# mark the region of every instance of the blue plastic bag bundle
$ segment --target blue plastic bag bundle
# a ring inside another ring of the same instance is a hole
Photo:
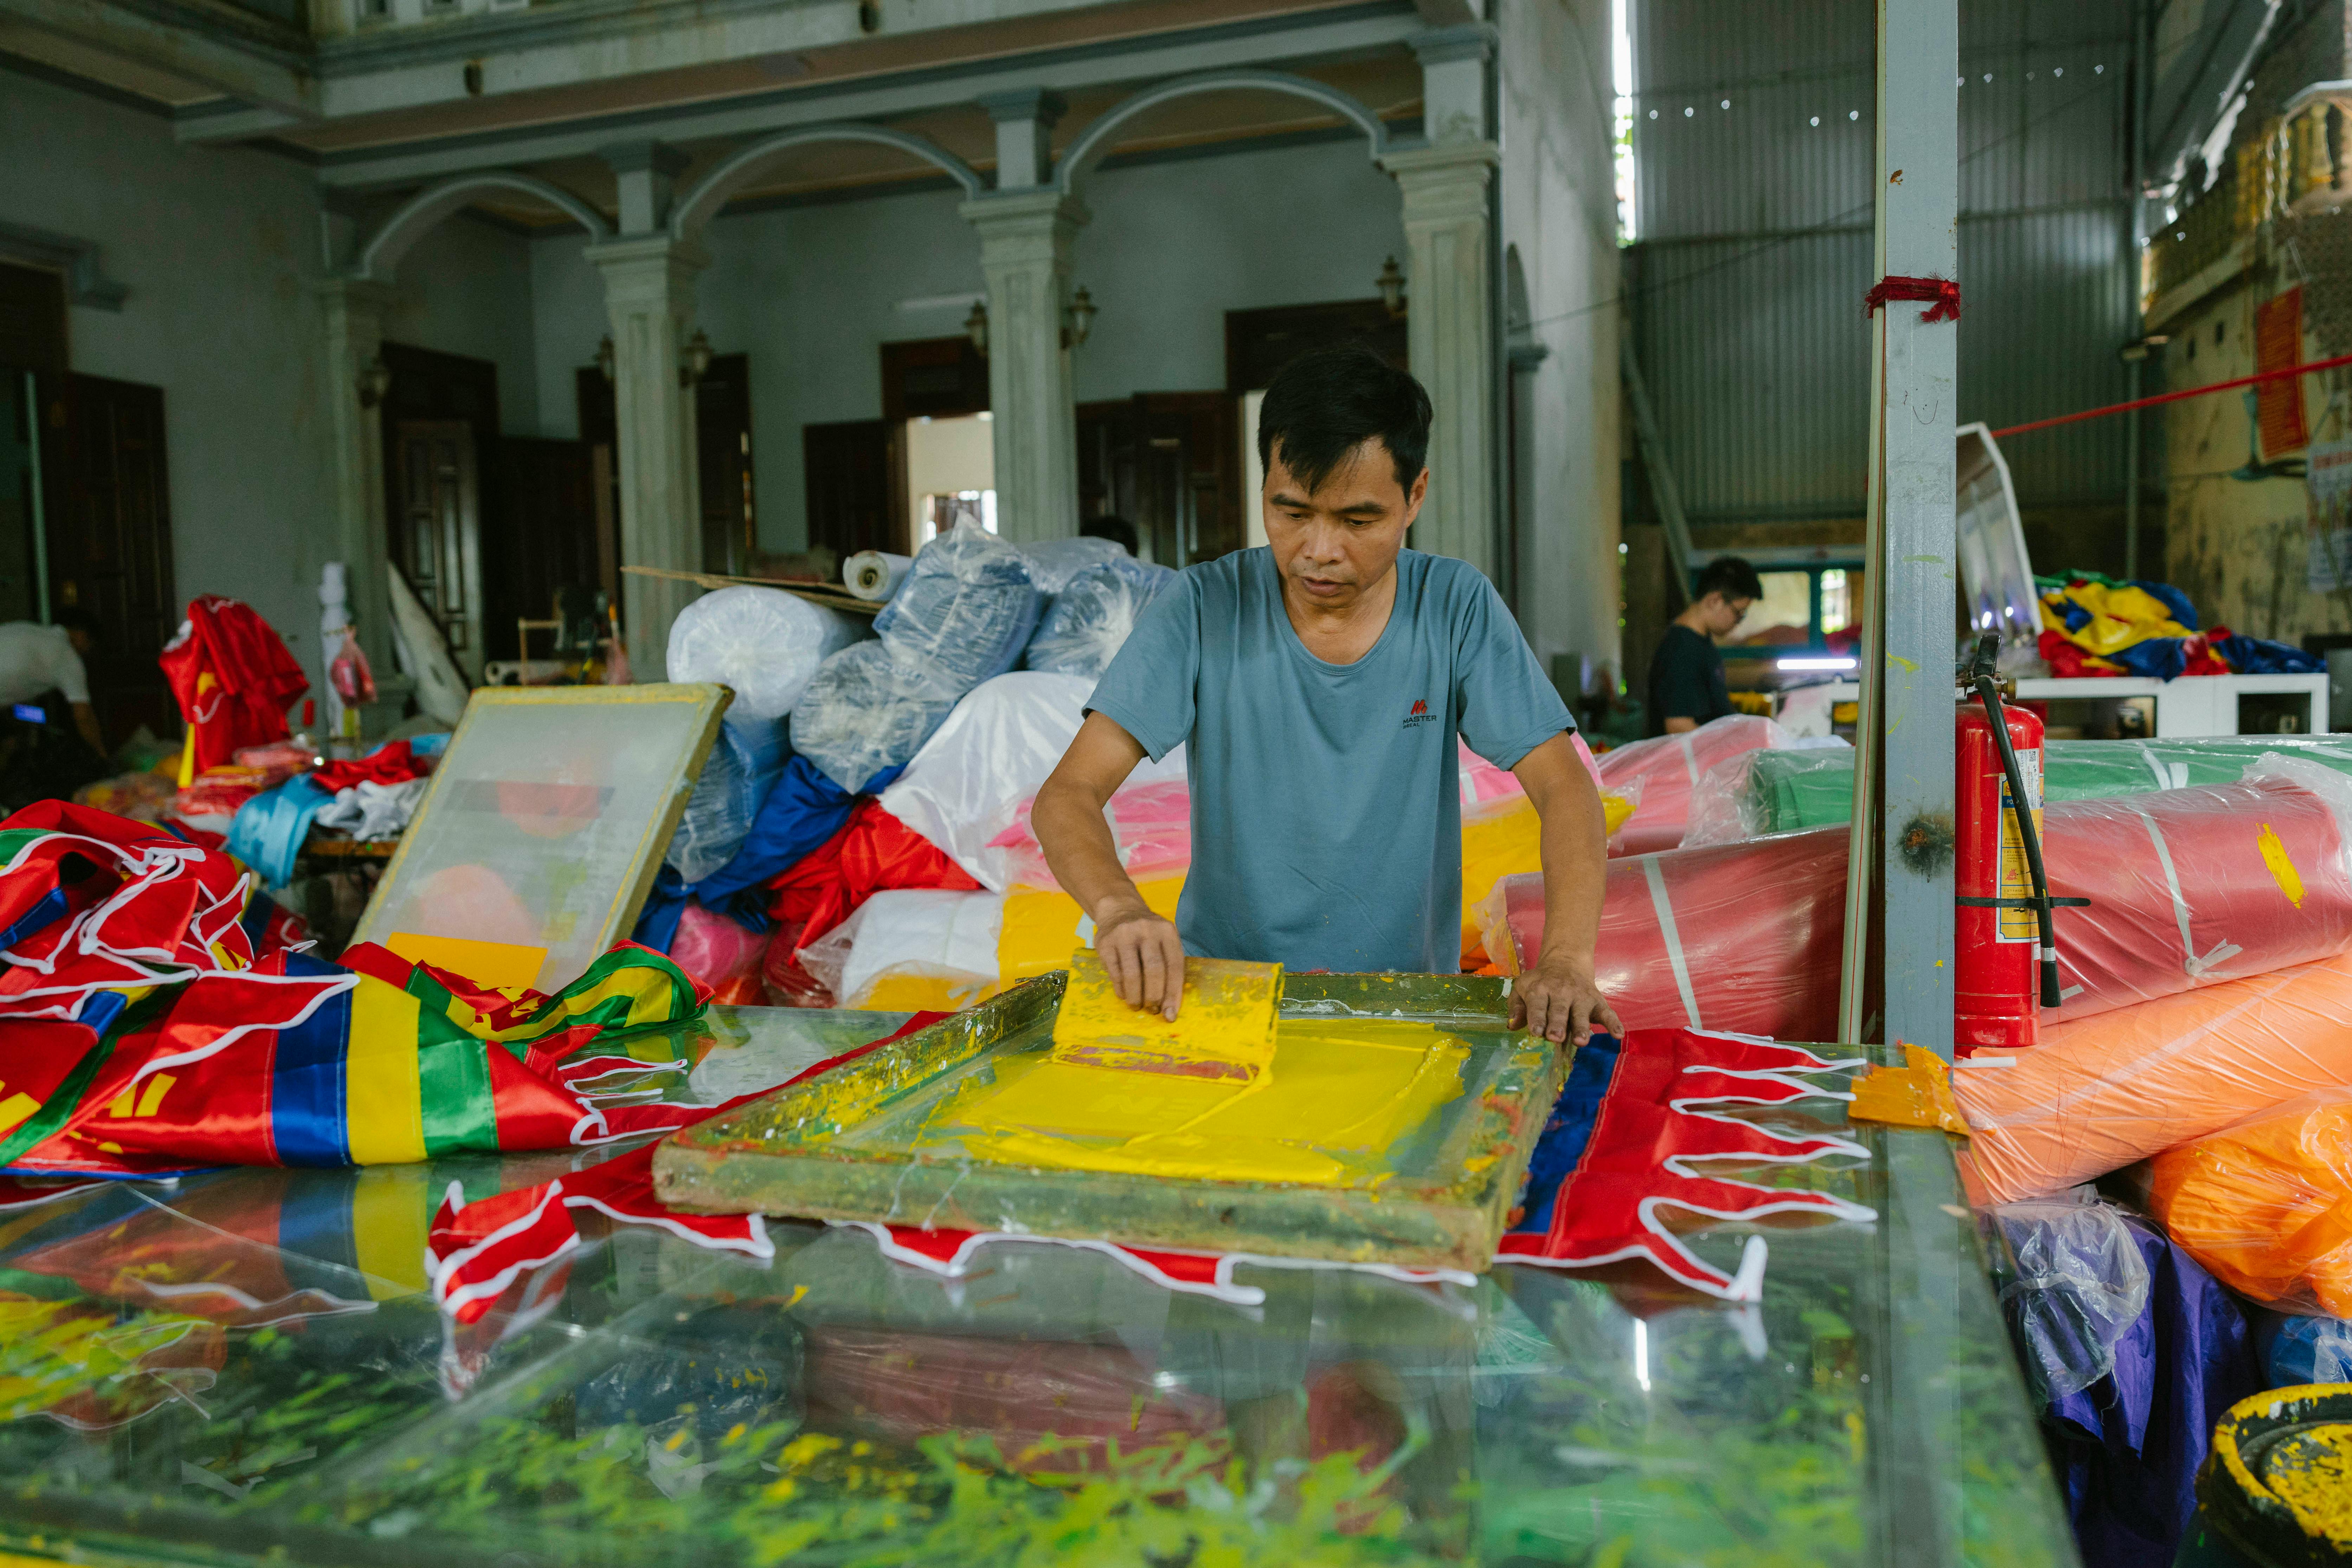
[[[789,722],[793,749],[840,788],[855,794],[867,791],[875,775],[905,765],[970,689],[941,682],[936,673],[895,656],[886,639],[856,644],[829,657],[800,697]]]
[[[737,721],[722,723],[719,734],[664,858],[689,885],[713,874],[735,857],[790,755],[786,723],[781,719]]]
[[[982,682],[1013,668],[1028,644],[1043,605],[1024,558],[1016,547],[969,521],[923,546],[902,584],[874,621],[875,633],[905,669],[931,682],[951,701]]]
[[[1030,669],[1096,679],[1101,676],[1129,635],[1145,606],[1177,575],[1171,568],[1139,562],[1122,554],[1116,559],[1076,574],[1052,601],[1027,648],[1026,664]]]
[[[2352,1382],[2352,1321],[2328,1316],[2293,1315],[2258,1308],[2251,1313],[2267,1386],[2276,1388],[2305,1384]]]

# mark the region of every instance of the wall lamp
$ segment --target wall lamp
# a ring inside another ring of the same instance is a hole
[[[594,355],[594,362],[608,384],[614,381],[614,345],[611,336],[608,332],[602,339]]]
[[[679,384],[683,387],[690,387],[699,383],[707,374],[713,358],[713,349],[706,332],[698,329],[682,348],[679,370]]]
[[[377,407],[388,394],[392,380],[392,374],[379,353],[360,369],[356,377],[356,391],[360,404],[364,408]]]
[[[975,300],[971,312],[964,321],[962,325],[976,352],[984,357],[989,352],[989,320],[984,300]]]
[[[1408,312],[1405,276],[1399,268],[1396,258],[1391,255],[1385,259],[1383,266],[1375,281],[1384,306],[1392,321],[1404,319]]]
[[[1093,302],[1089,290],[1081,285],[1064,310],[1064,322],[1060,333],[1060,344],[1065,349],[1072,349],[1086,342],[1090,333],[1092,321],[1099,313],[1099,308]],[[988,355],[990,320],[984,300],[976,300],[962,325],[976,351],[983,356]]]

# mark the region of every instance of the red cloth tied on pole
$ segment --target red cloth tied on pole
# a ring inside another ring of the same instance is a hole
[[[288,739],[285,709],[309,688],[307,678],[280,637],[247,605],[218,595],[202,595],[189,602],[186,618],[157,659],[192,734],[192,773],[230,763],[237,749]]]
[[[1960,289],[1957,280],[1926,277],[1890,275],[1883,279],[1868,291],[1865,300],[1865,316],[1894,301],[1927,302],[1932,307],[1920,316],[1921,322],[1957,321],[1960,313]]]

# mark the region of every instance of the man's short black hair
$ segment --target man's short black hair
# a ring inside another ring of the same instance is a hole
[[[1080,536],[1108,539],[1121,545],[1131,557],[1139,552],[1139,535],[1134,524],[1118,516],[1107,514],[1084,522],[1079,531]]]
[[[101,626],[97,617],[87,610],[75,606],[66,606],[54,609],[50,616],[50,624],[71,632],[79,631],[95,643],[101,640]]]
[[[1717,557],[1698,573],[1693,594],[1693,603],[1705,599],[1709,594],[1719,593],[1727,602],[1740,599],[1756,600],[1763,597],[1763,588],[1756,569],[1745,559],[1730,556]]]
[[[1289,362],[1275,376],[1260,405],[1257,438],[1261,464],[1271,472],[1277,444],[1284,465],[1310,492],[1319,486],[1358,446],[1377,436],[1391,454],[1399,486],[1408,490],[1424,468],[1433,410],[1430,396],[1416,379],[1362,345],[1349,343],[1312,350]]]

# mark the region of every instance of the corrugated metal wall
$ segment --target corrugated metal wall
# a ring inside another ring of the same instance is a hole
[[[1869,378],[1862,299],[1872,283],[1874,120],[1873,6],[1865,0],[1633,0],[1637,238],[1627,265],[1634,341],[1688,511],[1697,522],[1859,516],[1865,487]],[[2028,0],[1962,0],[1960,420],[2009,424],[2123,398],[2126,376],[2116,353],[2131,329],[2127,134],[2130,0],[2084,0],[2036,7]],[[2105,421],[2017,438],[2005,446],[2023,505],[2120,502],[2126,472],[2122,425]]]

